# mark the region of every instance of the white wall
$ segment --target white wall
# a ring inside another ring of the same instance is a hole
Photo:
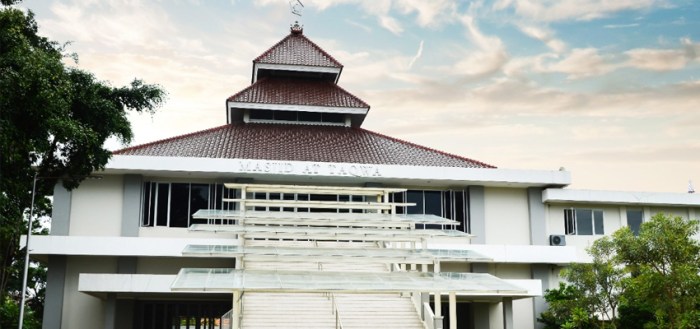
[[[485,216],[486,236],[485,243],[490,244],[523,245],[530,245],[529,216],[527,190],[522,188],[501,188],[485,187]]]
[[[103,301],[97,298],[78,291],[78,287],[79,273],[115,273],[117,269],[116,263],[116,259],[112,257],[79,257],[68,257],[66,266],[65,287],[63,299],[63,311],[61,328],[102,328],[104,324],[104,308]]]
[[[121,229],[123,198],[123,181],[122,176],[116,175],[105,175],[102,179],[96,180],[86,180],[81,183],[80,187],[72,191],[69,235],[98,236],[117,236],[121,235]]]

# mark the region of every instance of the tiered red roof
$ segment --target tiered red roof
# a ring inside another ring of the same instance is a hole
[[[359,128],[332,126],[320,126],[285,124],[231,124],[172,138],[115,151],[114,155],[188,157],[240,159],[252,159],[282,161],[296,161],[398,165],[480,168],[496,168],[488,164],[435,150]]]
[[[299,29],[295,34],[294,30],[290,34],[262,54],[252,62],[257,63],[295,65],[314,66],[340,68],[344,67],[339,62],[313,42],[304,36]]]
[[[278,78],[263,78],[227,99],[232,102],[296,105],[340,107],[361,108],[369,108],[369,105],[357,97],[346,91],[333,82],[320,80],[306,79]]]

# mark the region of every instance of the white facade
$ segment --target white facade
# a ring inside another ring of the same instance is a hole
[[[184,254],[182,250],[191,245],[239,246],[241,242],[234,233],[191,231],[192,224],[204,225],[192,215],[199,209],[229,210],[224,202],[249,197],[229,193],[222,184],[238,182],[261,184],[399,188],[407,190],[393,195],[394,203],[416,203],[400,207],[402,212],[439,216],[462,223],[459,229],[471,235],[470,239],[433,238],[424,243],[425,249],[468,250],[482,256],[479,260],[437,262],[430,266],[433,271],[483,274],[464,275],[492,277],[520,289],[510,293],[462,293],[448,297],[450,291],[440,291],[443,301],[455,308],[444,312],[458,328],[539,328],[536,318],[547,308],[541,295],[547,289],[557,287],[560,269],[570,263],[589,261],[585,249],[596,239],[628,225],[637,225],[659,211],[694,219],[700,214],[700,195],[569,190],[570,172],[561,171],[497,169],[477,162],[356,129],[366,138],[382,140],[374,152],[399,147],[438,159],[428,166],[410,156],[401,162],[381,161],[350,162],[300,161],[293,150],[277,150],[293,160],[266,160],[279,157],[275,152],[262,159],[216,156],[153,154],[116,154],[100,174],[104,179],[84,181],[78,189],[67,191],[59,184],[55,189],[51,236],[32,236],[30,252],[34,258],[48,263],[48,280],[43,327],[47,329],[62,328],[157,328],[176,327],[184,321],[187,328],[220,328],[221,323],[209,321],[236,307],[241,291],[192,291],[173,289],[178,274],[185,268],[239,269],[242,263],[231,257],[215,256],[204,258]],[[338,109],[336,104],[271,104],[232,97],[227,102],[226,116],[230,126],[269,124],[271,111],[291,112],[298,121],[278,123],[297,127],[307,123],[302,117],[316,111],[319,126],[323,125],[323,114],[331,113],[344,116],[327,116],[342,134],[360,126],[369,107],[358,99],[352,99],[356,106]],[[314,83],[336,83],[342,67],[339,63],[328,66],[299,64],[255,63],[253,81],[275,78],[280,71],[287,76],[297,74],[299,79],[319,79]],[[267,193],[260,198],[273,200],[310,201],[313,193],[289,193]],[[285,40],[302,37],[301,28],[296,26]],[[329,89],[348,99],[355,97],[330,85]],[[550,245],[551,235],[560,236],[560,245]],[[252,149],[269,147],[268,140],[262,140]],[[303,51],[322,51],[302,42]],[[351,202],[352,193],[333,200]],[[342,149],[335,156],[339,158],[351,150]],[[414,317],[423,311],[418,302]],[[428,293],[420,295],[420,302],[429,297]],[[192,144],[172,148],[176,152]],[[318,58],[333,59],[325,53]]]

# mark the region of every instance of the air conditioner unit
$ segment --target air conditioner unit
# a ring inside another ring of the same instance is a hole
[[[549,242],[551,246],[565,246],[566,244],[565,235],[550,235],[549,238]]]

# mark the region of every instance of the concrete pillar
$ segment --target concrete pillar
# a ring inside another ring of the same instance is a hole
[[[434,314],[436,317],[441,316],[442,316],[441,293],[439,292],[434,292],[434,305],[435,311],[434,309]]]
[[[60,329],[62,321],[63,299],[65,287],[66,264],[67,260],[66,256],[60,255],[49,255],[47,278],[47,284],[45,294],[45,305],[43,315],[43,320],[42,329]]]
[[[70,222],[71,204],[72,195],[71,192],[64,188],[60,181],[54,186],[53,204],[51,226],[50,235],[57,235],[62,236],[69,235]]]
[[[542,189],[537,187],[532,187],[527,189],[528,199],[529,221],[531,245],[548,245],[548,238],[545,217],[545,205],[542,200]]]
[[[443,327],[443,321],[444,317],[442,316],[435,316],[434,321],[434,328],[437,329],[442,329]]]
[[[474,238],[472,238],[471,243],[476,244],[485,244],[486,242],[485,208],[485,194],[483,186],[470,186],[467,188],[468,194],[469,207],[468,208],[469,215],[470,233],[474,235]]]
[[[532,264],[531,267],[532,274],[532,278],[541,280],[542,288],[543,293],[545,290],[550,288],[550,265],[544,264]],[[543,296],[538,296],[533,298],[533,308],[534,318],[536,319],[540,317],[540,314],[548,309],[548,305],[545,300]],[[544,328],[544,324],[536,321],[535,324],[535,328],[538,329]]]
[[[123,182],[123,198],[122,215],[121,236],[133,237],[137,237],[139,233],[140,221],[140,210],[142,186],[142,175],[124,175]]]
[[[116,329],[115,323],[116,321],[116,297],[114,293],[108,293],[107,298],[103,301],[104,313],[104,320],[103,329]]]
[[[512,298],[507,297],[502,299],[503,313],[503,328],[506,329],[514,329],[513,310]]]
[[[490,308],[491,304],[485,303],[472,303],[472,310],[473,328],[491,328],[490,321]],[[477,273],[489,273],[489,264],[472,264],[472,272]]]
[[[456,296],[455,292],[450,292],[449,295],[449,313],[450,321],[449,328],[452,329],[457,329],[457,321],[456,300]]]

